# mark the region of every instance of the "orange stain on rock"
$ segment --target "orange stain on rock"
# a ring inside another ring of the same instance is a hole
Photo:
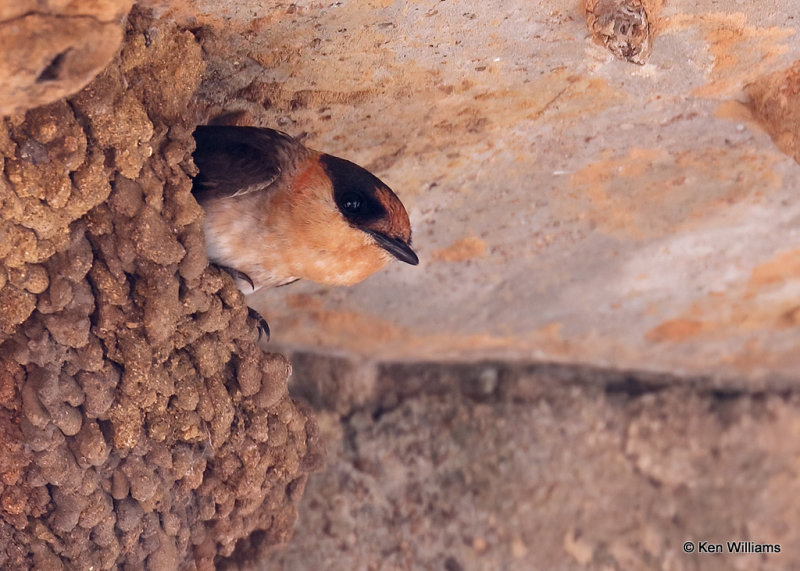
[[[734,100],[727,100],[720,103],[715,110],[715,117],[738,122],[746,125],[750,130],[758,133],[762,133],[766,132],[763,126],[753,114],[752,110],[748,106],[741,102]]]
[[[458,240],[449,246],[433,252],[432,257],[434,260],[446,262],[457,262],[486,257],[488,250],[487,242],[476,236],[468,236]]]
[[[648,341],[656,343],[667,342],[680,342],[685,341],[698,335],[708,329],[708,324],[704,322],[686,318],[679,318],[666,321],[648,331],[644,336]]]
[[[654,343],[670,342],[677,343],[691,340],[698,337],[724,339],[734,338],[738,335],[750,335],[765,331],[778,331],[800,326],[800,303],[792,296],[761,295],[766,290],[777,288],[790,281],[800,280],[800,248],[777,253],[773,258],[754,267],[747,280],[723,293],[713,292],[698,300],[683,314],[663,322],[645,333],[645,339]]]
[[[747,25],[747,16],[742,13],[711,13],[709,14],[677,14],[665,20],[664,33],[678,32],[690,28],[698,28],[703,34],[713,61],[708,83],[694,90],[691,95],[712,98],[729,96],[740,91],[743,85],[750,82],[767,71],[780,56],[788,51],[788,47],[780,42],[794,33],[791,29],[776,27],[756,27]]]
[[[573,340],[565,339],[561,333],[562,323],[553,322],[522,335],[482,333],[463,334],[447,333],[420,334],[410,329],[395,325],[376,315],[362,312],[326,308],[322,297],[314,294],[300,293],[286,297],[288,311],[269,316],[271,325],[277,324],[276,330],[281,329],[292,330],[291,346],[335,346],[358,354],[385,359],[402,358],[407,351],[419,358],[424,356],[440,359],[458,355],[464,356],[475,350],[503,355],[505,351],[519,352],[528,350],[532,346],[537,347],[537,352],[548,358],[574,358],[576,345]],[[280,323],[274,323],[276,317]]]
[[[794,249],[776,254],[772,259],[757,266],[752,270],[750,278],[746,286],[746,297],[752,297],[758,293],[761,289],[786,282],[791,280],[800,279],[800,249]]]
[[[573,174],[569,180],[576,192],[585,194],[589,198],[590,210],[581,213],[602,232],[620,238],[651,239],[674,234],[684,229],[691,228],[722,210],[748,199],[758,199],[758,193],[766,189],[780,188],[782,180],[772,167],[780,158],[777,154],[762,154],[746,149],[715,148],[699,149],[671,155],[660,149],[633,148],[625,157],[611,158],[607,155]],[[575,198],[574,193],[567,193],[568,201],[560,206],[574,215],[575,204],[585,204],[585,199]]]
[[[325,308],[320,297],[308,294],[289,295],[286,300],[289,308],[297,311],[284,315],[286,328],[305,333],[302,337],[295,340],[308,344],[323,344],[325,339],[332,334],[343,339],[356,339],[361,350],[377,350],[394,340],[410,338],[411,334],[407,329],[393,324],[377,316],[358,312]],[[310,320],[313,326],[302,326],[301,321]]]

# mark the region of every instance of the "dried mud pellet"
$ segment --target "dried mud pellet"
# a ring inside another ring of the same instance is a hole
[[[137,216],[134,232],[134,243],[138,254],[149,260],[158,264],[165,265],[180,262],[185,251],[171,231],[162,217],[153,208],[148,206]]]
[[[282,355],[273,353],[266,355],[262,363],[262,369],[263,373],[261,381],[262,388],[253,398],[253,402],[260,408],[264,409],[269,408],[278,402],[286,393],[286,385],[291,374],[291,365],[286,357]]]
[[[181,518],[176,514],[170,512],[164,513],[162,511],[161,519],[163,528],[166,533],[171,536],[177,536],[181,528]]]
[[[188,379],[180,381],[176,384],[175,399],[174,401],[177,407],[185,411],[192,411],[196,409],[200,399],[200,395],[198,389],[195,379]]]
[[[298,503],[302,497],[303,492],[307,481],[307,477],[303,476],[292,481],[287,485],[287,494],[292,502]]]
[[[27,264],[19,268],[11,268],[8,272],[9,281],[17,287],[34,294],[39,294],[45,291],[49,284],[49,279],[47,271],[43,265],[37,264]]]
[[[51,417],[52,422],[67,436],[73,436],[79,433],[83,420],[80,410],[63,403],[58,403],[50,407]]]
[[[147,431],[150,438],[156,443],[162,443],[169,437],[173,430],[170,419],[160,415],[149,414],[147,422]]]
[[[230,433],[231,425],[235,416],[235,410],[229,394],[224,384],[215,378],[207,380],[207,394],[211,399],[214,412],[214,416],[211,422],[212,442],[215,446],[219,446],[227,440]]]
[[[40,401],[34,384],[29,380],[22,388],[21,392],[23,413],[28,421],[33,426],[40,428],[46,427],[50,420],[50,414]]]
[[[208,265],[208,260],[204,241],[199,221],[186,227],[181,234],[179,238],[186,251],[186,254],[180,263],[179,268],[180,273],[183,278],[189,281],[198,279]]]
[[[236,506],[236,499],[232,496],[219,504],[218,504],[216,512],[217,516],[220,520],[224,520],[230,516],[233,512]]]
[[[3,348],[6,357],[20,365],[25,366],[31,363],[31,351],[22,335],[18,335],[8,340],[3,343]]]
[[[143,516],[142,525],[142,530],[140,544],[142,548],[143,554],[148,555],[154,552],[158,547],[158,541],[161,530],[160,524],[160,520],[157,513],[153,512],[148,512]]]
[[[128,478],[130,485],[130,493],[132,497],[141,503],[149,500],[155,495],[159,480],[152,468],[145,464],[142,458],[128,457],[122,466],[122,470]]]
[[[39,427],[32,423],[29,418],[23,418],[20,423],[20,427],[28,447],[35,452],[52,449],[62,446],[64,442],[64,436],[56,426],[48,422],[41,427]]]
[[[118,501],[115,509],[116,515],[116,527],[123,532],[129,532],[135,529],[141,525],[144,511],[138,502],[131,498],[126,498]]]
[[[59,398],[71,406],[76,407],[83,404],[85,396],[82,389],[75,379],[62,373],[58,378]]]
[[[91,323],[87,313],[78,310],[72,311],[68,310],[57,314],[45,315],[43,318],[44,323],[56,342],[67,347],[78,348],[87,344]]]
[[[79,451],[81,455],[81,459],[89,465],[96,466],[100,466],[104,464],[108,458],[110,450],[97,422],[93,421],[87,421],[83,427],[77,437]]]
[[[289,427],[294,419],[299,417],[294,406],[289,399],[285,399],[278,402],[278,403],[274,408],[274,412],[278,417],[281,423]]]
[[[174,418],[176,437],[186,442],[200,442],[208,439],[208,433],[206,425],[200,415],[193,411],[176,411]]]
[[[270,445],[277,447],[284,446],[287,442],[289,433],[287,427],[279,420],[277,416],[269,414],[268,421],[270,440]]]
[[[119,373],[114,365],[106,365],[106,370],[98,372],[83,371],[78,374],[77,379],[84,392],[84,401],[83,406],[87,417],[92,418],[106,419],[109,410],[115,398],[117,385],[120,377]]]
[[[268,415],[262,412],[254,414],[251,416],[247,432],[253,440],[260,443],[266,443],[269,439],[269,432]]]
[[[9,335],[15,331],[16,327],[27,319],[33,311],[36,306],[36,296],[7,283],[0,291],[0,334],[7,334]]]
[[[130,492],[130,483],[127,476],[120,467],[113,472],[111,487],[111,495],[116,500],[122,500],[128,496]]]
[[[64,565],[60,557],[57,556],[48,545],[40,541],[36,541],[31,544],[31,552],[33,556],[33,568],[38,569],[44,569],[56,571],[60,571],[64,569]]]
[[[112,273],[104,261],[98,260],[93,266],[89,273],[91,282],[102,299],[104,303],[109,303],[115,305],[123,305],[128,302],[130,294],[130,289],[128,281],[123,274],[121,278]]]
[[[203,480],[206,466],[206,460],[201,458],[193,463],[183,478],[182,481],[189,490],[193,490],[200,486]]]
[[[116,508],[113,502],[111,502],[111,510],[92,530],[92,536],[95,542],[102,547],[107,547],[116,544],[116,534],[115,530],[117,518]]]
[[[55,486],[76,487],[80,481],[80,476],[81,472],[69,451],[64,446],[53,450],[46,450],[35,454],[34,459],[35,463],[39,467],[41,475],[48,484]]]
[[[149,555],[147,561],[147,565],[148,569],[161,570],[176,569],[180,567],[180,561],[174,539],[162,532],[155,537],[156,547]]]
[[[85,498],[77,494],[64,491],[61,487],[56,487],[53,492],[52,496],[56,507],[55,509],[53,522],[56,529],[60,531],[65,532],[73,530],[78,524],[81,512],[85,507],[87,502]]]
[[[223,277],[222,286],[218,292],[224,304],[228,307],[233,307],[241,304],[241,301],[244,299],[243,294],[238,288],[232,278],[225,273]]]
[[[148,340],[153,345],[165,345],[175,332],[179,319],[182,315],[182,309],[179,297],[179,283],[176,276],[172,275],[161,282],[157,292],[154,292],[145,299],[143,321]]]
[[[143,564],[145,557],[140,545],[141,530],[137,528],[133,530],[121,533],[118,537],[121,550],[126,553],[126,560],[130,568],[135,569],[139,569],[143,568]]]
[[[195,521],[190,524],[191,525],[189,534],[191,543],[195,545],[199,545],[206,541],[207,534],[207,530],[204,522],[200,521]]]
[[[206,496],[202,496],[198,499],[197,506],[198,512],[198,516],[202,521],[207,521],[213,518],[216,512],[215,502],[210,497]]]
[[[261,409],[267,409],[272,407],[285,397],[286,393],[286,382],[285,378],[272,376],[265,372],[262,377],[262,388],[252,399],[253,403]]]
[[[75,349],[75,355],[74,364],[77,369],[85,371],[94,372],[100,371],[104,365],[103,352],[103,348],[99,340],[94,335],[90,335],[88,343],[82,347]]]
[[[637,64],[645,64],[651,55],[653,37],[655,29],[654,25],[662,0],[586,0],[585,10],[588,29],[596,42],[604,46],[616,57]]]
[[[149,451],[146,456],[146,461],[150,464],[169,471],[172,467],[172,456],[169,447],[165,445],[157,443],[152,443]]]
[[[60,390],[57,373],[49,369],[41,367],[36,366],[29,368],[28,381],[29,385],[35,389],[38,398],[43,405],[50,405],[60,401]]]
[[[24,381],[25,375],[25,371],[19,364],[14,362],[10,360],[0,360],[0,406],[10,410],[16,410],[20,408],[20,404],[17,400],[17,386],[21,387]]]
[[[73,299],[73,287],[71,282],[64,278],[54,275],[51,270],[51,277],[49,285],[44,295],[39,297],[37,308],[42,314],[49,314],[58,312],[65,308]]]
[[[230,352],[229,348],[218,343],[217,340],[210,335],[205,335],[194,343],[190,349],[194,364],[201,376],[209,378],[219,374],[230,358]]]
[[[136,406],[124,406],[120,404],[109,409],[109,418],[111,422],[112,430],[112,440],[115,448],[130,449],[134,447],[138,443],[142,431],[143,423],[141,411]]]
[[[236,361],[237,381],[244,397],[251,396],[257,393],[261,389],[262,383],[262,374],[261,352],[254,345],[241,353]]]
[[[115,180],[113,186],[113,191],[110,197],[109,201],[112,211],[127,217],[132,218],[144,207],[144,193],[138,183],[119,174]]]
[[[34,334],[28,335],[28,347],[30,354],[31,362],[41,367],[49,367],[64,360],[68,352],[68,348],[55,342],[51,336],[43,326],[41,331]],[[41,325],[41,320],[29,320],[27,323],[34,321]]]
[[[180,480],[188,473],[194,460],[194,452],[186,445],[179,444],[172,447],[172,474],[175,480]]]
[[[24,490],[18,487],[11,486],[3,490],[0,496],[0,506],[4,512],[12,516],[18,516],[23,514],[26,510],[28,502],[28,497]]]
[[[113,502],[107,493],[97,490],[87,498],[86,505],[80,515],[78,525],[85,529],[90,530],[97,526],[113,512]]]
[[[196,316],[194,326],[200,330],[207,333],[218,331],[228,327],[229,321],[226,314],[224,314],[221,300],[218,298],[213,298],[208,310]]]
[[[182,306],[185,314],[200,313],[208,311],[210,309],[212,301],[212,296],[198,288],[190,288],[182,292],[181,297]]]
[[[30,489],[29,496],[29,504],[31,507],[31,515],[38,518],[50,511],[51,503],[51,497],[48,488],[44,485],[40,486],[35,486]]]

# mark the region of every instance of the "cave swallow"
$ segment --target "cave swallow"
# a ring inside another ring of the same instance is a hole
[[[283,285],[301,279],[329,285],[353,285],[378,271],[394,258],[412,265],[418,264],[418,258],[411,246],[411,227],[405,207],[392,190],[374,175],[352,162],[307,148],[294,138],[282,132],[264,128],[228,126],[198,126],[194,133],[196,147],[193,156],[198,172],[194,179],[193,193],[205,211],[204,230],[209,259],[233,275],[242,291]]]

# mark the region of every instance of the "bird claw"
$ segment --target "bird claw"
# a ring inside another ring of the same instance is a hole
[[[257,326],[259,334],[258,338],[260,342],[262,331],[266,338],[266,341],[269,342],[270,338],[270,329],[268,324],[266,320],[257,311],[252,308],[248,307],[248,316],[256,321]]]
[[[270,339],[270,330],[267,321],[263,318],[259,312],[248,306],[248,316],[256,321],[259,335],[258,340],[260,341],[263,332],[268,343]],[[231,267],[218,265],[219,268],[227,273],[235,279],[240,279],[249,283],[251,287],[255,290],[254,283],[250,277],[246,273]]]
[[[226,266],[218,265],[219,268],[224,271],[230,275],[235,279],[240,279],[246,281],[251,287],[255,292],[255,288],[253,280],[245,273],[241,271],[231,267]]]

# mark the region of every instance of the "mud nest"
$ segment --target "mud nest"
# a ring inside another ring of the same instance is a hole
[[[203,213],[191,195],[192,105],[192,98],[204,71],[203,55],[193,35],[134,11],[129,18],[123,48],[109,67],[75,97],[0,121],[0,448],[0,568],[163,569],[236,567],[261,556],[270,546],[287,540],[308,472],[318,467],[322,457],[315,422],[288,397],[286,384],[291,367],[283,356],[261,352],[257,331],[231,278],[207,264],[200,222]]]

